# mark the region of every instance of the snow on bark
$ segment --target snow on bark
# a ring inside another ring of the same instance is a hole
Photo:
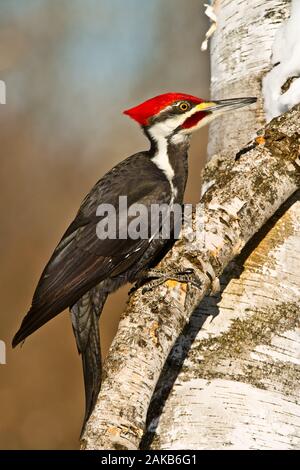
[[[277,30],[272,47],[272,61],[273,69],[264,77],[263,84],[264,105],[267,119],[267,121],[287,111],[296,104],[300,102],[300,77],[300,60],[300,37],[299,33],[300,15],[300,0],[292,0],[291,13],[289,19]],[[292,82],[287,90],[283,93],[283,88],[288,80],[292,80]]]
[[[144,439],[144,446],[159,449],[298,449],[300,444],[300,408],[299,404],[300,346],[299,304],[300,298],[300,195],[296,193],[275,215],[248,244],[239,256],[229,264],[221,279],[221,294],[204,299],[192,317],[189,325],[178,339],[169,357],[151,404],[148,419],[148,432]],[[261,94],[261,80],[269,68],[274,37],[283,20],[289,16],[289,1],[253,1],[249,9],[249,1],[216,0],[214,6],[218,21],[218,28],[214,34],[211,49],[212,73],[212,96],[218,98]],[[252,138],[253,133],[264,121],[261,99],[257,109],[244,109],[242,118],[237,120],[237,114],[215,122],[210,129],[209,151],[211,159],[204,172],[204,185],[211,191],[223,184],[226,172],[234,163],[228,159],[228,148],[235,151]],[[265,166],[261,166],[261,182],[265,181]],[[280,128],[276,130],[278,144],[282,136]],[[256,140],[265,145],[265,133]]]

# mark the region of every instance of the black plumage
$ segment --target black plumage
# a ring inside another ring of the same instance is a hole
[[[134,155],[121,162],[100,179],[85,198],[74,220],[66,231],[51,257],[42,274],[34,294],[31,306],[12,342],[14,347],[36,330],[66,308],[70,308],[73,328],[78,350],[82,357],[85,386],[86,406],[83,428],[93,409],[100,389],[101,379],[101,364],[98,322],[107,295],[126,282],[133,282],[138,279],[140,273],[150,266],[168,241],[157,237],[151,241],[147,239],[99,239],[96,234],[96,226],[100,219],[95,213],[99,204],[111,204],[118,208],[118,196],[128,196],[128,206],[135,203],[144,204],[150,212],[151,204],[169,204],[172,197],[170,182],[163,171],[151,161],[157,150],[156,142],[152,141],[151,150]],[[171,162],[181,168],[180,177],[176,183],[177,194],[174,202],[182,203],[187,174],[187,145],[172,145],[170,142],[168,150]],[[131,221],[129,216],[123,223],[128,225]],[[118,218],[123,214],[116,213]]]

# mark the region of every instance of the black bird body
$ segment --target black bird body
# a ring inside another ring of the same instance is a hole
[[[128,207],[136,203],[143,204],[149,212],[153,204],[182,204],[188,174],[187,153],[189,141],[185,127],[176,127],[173,122],[175,118],[185,122],[184,115],[187,109],[179,111],[163,100],[160,108],[156,115],[149,113],[148,104],[151,100],[126,112],[141,124],[151,143],[150,150],[133,155],[117,165],[98,181],[84,200],[75,218],[66,231],[53,253],[42,274],[34,294],[31,307],[13,340],[14,347],[40,327],[65,309],[70,308],[73,329],[79,353],[82,355],[86,398],[86,408],[83,428],[92,411],[99,392],[101,381],[101,360],[98,321],[108,294],[114,291],[124,283],[136,281],[143,272],[152,266],[160,252],[169,241],[161,238],[115,239],[98,239],[96,229],[99,218],[96,213],[99,204],[110,204],[118,209],[119,196],[127,196]],[[204,112],[197,109],[204,101],[183,94],[172,96],[172,103],[188,103],[188,120],[192,114],[199,114],[198,126]],[[160,123],[171,120],[174,128],[166,133]],[[129,215],[123,222],[127,227],[131,220]],[[179,134],[179,130],[183,130],[181,138],[173,137]],[[141,113],[140,106],[144,106],[144,117]],[[117,211],[118,220],[124,216]],[[147,125],[143,121],[148,112]],[[158,126],[159,133],[153,131]]]
[[[31,307],[13,341],[13,346],[15,346],[40,327],[65,309],[70,307],[73,328],[79,352],[82,356],[86,391],[86,408],[85,423],[93,408],[101,385],[101,360],[98,321],[107,296],[125,283],[137,281],[140,273],[147,269],[168,241],[161,238],[130,240],[109,239],[101,240],[96,235],[96,226],[99,221],[96,211],[99,204],[111,204],[117,208],[119,197],[126,195],[128,199],[128,207],[135,203],[144,204],[149,210],[152,204],[170,204],[172,197],[170,184],[163,171],[150,160],[155,155],[156,147],[153,143],[151,150],[133,155],[117,165],[98,181],[84,200],[75,218],[61,239],[43,272],[34,294]],[[175,162],[180,162],[185,168],[176,179],[178,190],[174,202],[182,204],[187,175],[187,145],[175,146],[170,145],[169,152]]]

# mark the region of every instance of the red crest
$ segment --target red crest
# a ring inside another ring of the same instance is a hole
[[[165,93],[152,98],[147,100],[139,105],[132,108],[124,111],[124,115],[125,114],[129,116],[136,121],[142,126],[146,126],[149,122],[149,118],[157,114],[166,107],[177,101],[183,100],[190,101],[196,104],[203,102],[203,100],[197,97],[190,95],[182,93]]]

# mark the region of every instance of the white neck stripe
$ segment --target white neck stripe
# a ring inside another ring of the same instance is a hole
[[[153,126],[153,128],[149,130],[151,136],[157,144],[157,149],[152,161],[160,170],[162,170],[169,182],[171,189],[172,196],[171,203],[177,195],[177,189],[173,186],[174,171],[168,157],[168,142],[167,138],[161,133],[161,129],[157,126]]]

